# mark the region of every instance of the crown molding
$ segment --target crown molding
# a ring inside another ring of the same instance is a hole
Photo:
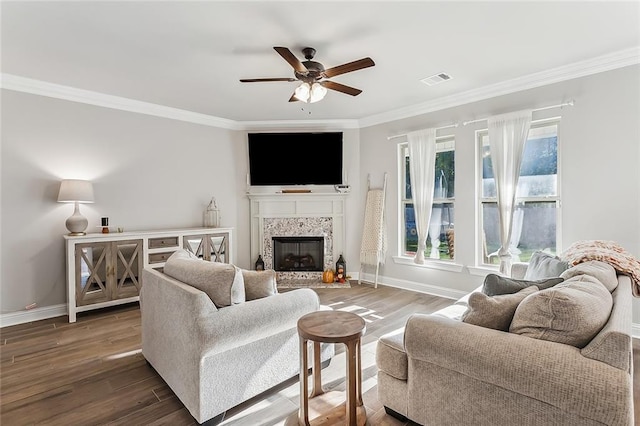
[[[357,119],[336,119],[334,120],[283,120],[261,121],[239,121],[238,124],[242,130],[287,130],[299,128],[304,129],[330,130],[341,129],[359,129],[359,123]]]
[[[359,127],[363,128],[424,114],[496,97],[564,81],[599,73],[640,63],[640,47],[635,47],[567,65],[524,76],[460,93],[447,96],[411,106],[359,119]]]
[[[325,129],[358,129],[403,119],[504,95],[628,66],[640,63],[640,47],[635,47],[583,61],[524,76],[498,83],[432,100],[427,102],[374,115],[360,119],[237,121],[170,107],[47,82],[4,73],[0,74],[0,88],[108,108],[177,120],[208,126],[233,130],[253,130],[310,128]]]
[[[236,130],[241,130],[238,122],[231,120],[171,107],[101,93],[37,80],[9,74],[1,73],[0,87],[4,89],[33,94],[119,110],[166,118],[214,127]]]

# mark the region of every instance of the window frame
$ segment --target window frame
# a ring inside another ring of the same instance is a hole
[[[408,260],[414,265],[412,256],[405,251],[406,243],[406,225],[405,210],[407,205],[413,203],[412,198],[407,198],[406,165],[408,154],[408,140],[397,144],[398,154],[398,172],[399,176],[398,181],[399,185],[398,198],[398,242],[399,240],[397,257],[393,258],[399,263],[409,263]],[[456,139],[454,134],[449,134],[436,137],[436,153],[450,151],[455,151]],[[455,262],[455,255],[453,259],[431,259],[425,250],[425,264],[419,266],[434,266],[439,263],[444,265],[440,269],[450,270],[452,265],[457,272],[460,269]],[[431,204],[450,204],[453,206],[455,215],[455,193],[453,197],[441,198],[434,198]],[[444,146],[439,150],[438,145]],[[454,171],[456,167],[454,158]]]
[[[475,130],[476,160],[476,247],[475,253],[476,261],[476,268],[485,269],[497,270],[500,266],[485,262],[484,246],[485,244],[484,238],[483,207],[483,203],[497,203],[497,197],[483,197],[483,144],[482,137],[488,135],[488,128]],[[561,150],[561,139],[560,135],[561,117],[557,116],[531,121],[531,129],[555,125],[557,142],[556,151],[556,195],[543,196],[521,197],[516,197],[516,204],[523,203],[554,203],[556,214],[556,253],[560,253],[562,249],[562,216],[561,209],[562,205],[561,182],[562,171]]]

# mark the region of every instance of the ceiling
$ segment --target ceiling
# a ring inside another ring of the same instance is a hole
[[[482,2],[391,1],[347,2],[312,1],[206,2],[157,1],[1,2],[1,73],[175,108],[240,122],[299,120],[360,120],[466,94],[482,89],[622,51],[640,49],[640,2],[601,1],[537,2],[510,1]],[[301,49],[309,45],[317,50],[315,59],[327,68],[370,56],[376,66],[335,77],[331,80],[361,89],[363,93],[355,97],[332,91],[319,103],[287,102],[297,84],[293,82],[239,83],[240,78],[294,77],[292,67],[273,50],[273,46],[287,46],[302,61]],[[419,80],[444,71],[453,79],[435,86],[427,86]]]

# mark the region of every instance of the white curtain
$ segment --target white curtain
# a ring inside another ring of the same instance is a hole
[[[509,248],[511,240],[513,214],[515,207],[517,187],[525,144],[530,127],[532,114],[531,110],[526,110],[495,116],[488,118],[489,141],[494,178],[495,178],[499,219],[499,226],[501,247],[498,252],[500,260],[500,273],[510,275],[511,261],[511,254]]]
[[[414,261],[416,264],[424,264],[424,253],[426,249],[426,243],[432,207],[434,189],[436,144],[436,130],[432,128],[413,132],[407,134],[410,165],[410,174],[412,198],[414,209],[416,228],[418,236],[418,246]]]
[[[434,205],[432,209],[429,225],[429,236],[432,245],[431,252],[429,257],[435,259],[440,259],[440,254],[439,247],[441,242],[439,241],[442,222],[442,204],[437,207]],[[446,189],[444,185],[444,174],[442,170],[440,170],[441,175],[434,181],[434,199],[441,199],[446,198]]]

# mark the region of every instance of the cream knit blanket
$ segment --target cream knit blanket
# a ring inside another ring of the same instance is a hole
[[[361,264],[370,265],[384,264],[385,254],[386,256],[387,241],[386,228],[384,218],[384,193],[382,189],[370,189],[367,194],[362,240],[361,244],[360,259]]]
[[[610,264],[620,273],[630,276],[633,283],[632,289],[634,297],[640,297],[640,261],[622,247],[613,241],[597,240],[582,240],[574,243],[558,257],[572,266],[579,263],[594,260],[605,262]]]

